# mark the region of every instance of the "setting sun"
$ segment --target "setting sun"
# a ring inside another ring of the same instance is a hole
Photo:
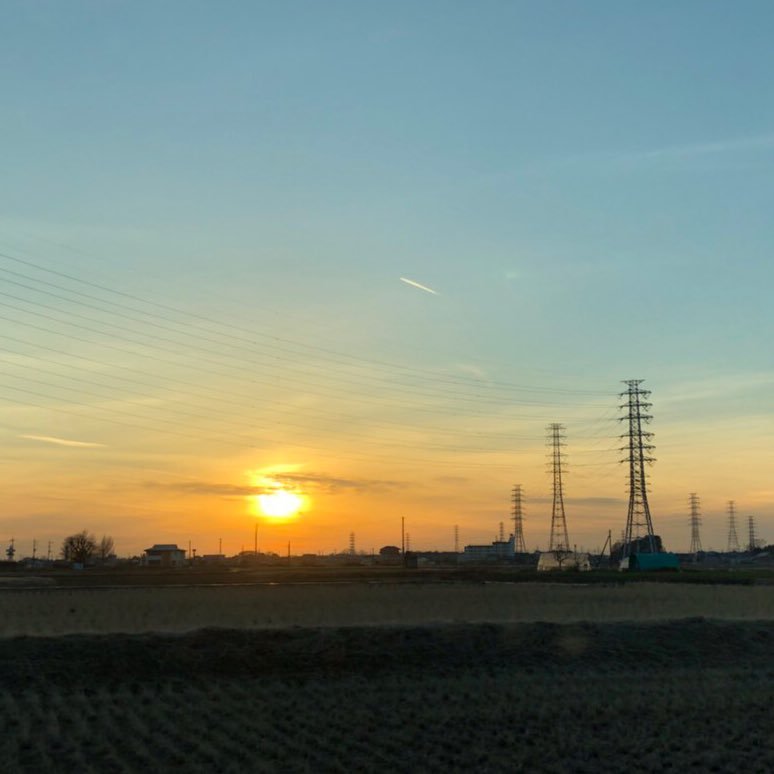
[[[259,505],[263,514],[269,517],[276,518],[286,518],[295,515],[300,509],[303,503],[302,497],[292,492],[279,489],[273,492],[262,494],[258,496]]]

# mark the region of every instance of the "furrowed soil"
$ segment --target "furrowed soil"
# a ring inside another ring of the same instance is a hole
[[[721,620],[725,596],[680,597],[681,586],[668,586],[677,611],[715,605],[717,617],[657,621],[645,597],[629,596],[603,604],[608,593],[622,590],[597,587],[595,598],[572,597],[583,612],[599,620],[556,623],[537,620],[416,624],[413,620],[377,626],[375,613],[367,624],[339,625],[328,607],[322,625],[315,625],[309,612],[303,625],[220,628],[207,627],[192,631],[5,636],[0,642],[0,770],[11,772],[86,772],[183,771],[187,772],[518,771],[769,771],[774,755],[774,620]],[[774,596],[774,590],[745,587],[726,617],[746,618],[767,607],[761,591]],[[23,600],[48,612],[49,590],[4,593],[4,618]],[[66,597],[71,624],[87,597],[126,605],[126,598],[105,592],[79,591],[84,597]],[[547,589],[532,589],[548,614],[559,616],[574,588],[561,586],[554,609]],[[342,617],[350,596],[345,588],[338,590]],[[460,610],[447,600],[447,610],[435,614],[452,618]],[[234,588],[214,598],[223,607]],[[646,612],[645,620],[634,620],[638,603]],[[90,626],[88,616],[79,622],[83,633]],[[321,601],[312,594],[309,610]],[[168,604],[178,598],[160,595]]]

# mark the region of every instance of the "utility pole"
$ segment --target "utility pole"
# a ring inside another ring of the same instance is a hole
[[[512,516],[514,523],[514,527],[515,549],[516,553],[527,553],[523,530],[523,492],[521,484],[514,485],[512,496],[512,501],[513,505]]]
[[[689,501],[691,512],[691,516],[690,520],[691,526],[691,540],[690,553],[695,555],[703,550],[702,549],[699,531],[699,526],[701,521],[700,514],[700,502],[697,493],[691,493],[689,497]]]
[[[740,552],[740,547],[736,527],[736,515],[735,502],[731,499],[728,503],[728,529],[727,552]]]
[[[219,538],[219,549],[218,551],[219,555],[222,555],[222,538]]]
[[[51,551],[52,543],[49,539],[48,543],[47,558],[47,559],[50,563],[52,556]]]
[[[459,526],[454,524],[454,550],[455,554],[459,554]]]
[[[624,558],[639,550],[638,539],[643,536],[647,538],[648,552],[656,553],[656,545],[647,494],[647,477],[646,466],[653,463],[656,459],[649,455],[654,447],[650,442],[654,434],[644,430],[643,426],[650,422],[653,417],[646,412],[652,405],[647,399],[651,392],[640,388],[642,380],[626,380],[627,390],[620,395],[627,400],[620,407],[625,413],[620,419],[628,422],[628,432],[620,437],[628,439],[628,445],[621,449],[629,454],[621,461],[629,463],[629,501],[623,551]]]
[[[755,523],[754,516],[750,515],[748,518],[748,551],[753,552],[756,550],[757,542],[755,528]]]
[[[551,448],[549,455],[552,478],[553,499],[549,551],[558,554],[571,553],[567,527],[563,496],[562,462],[565,456],[561,449],[565,445],[563,441],[564,437],[563,432],[564,426],[558,423],[552,423],[547,427],[548,432],[547,441]]]
[[[401,553],[404,557],[406,552],[405,537],[405,517],[401,517]]]
[[[258,553],[258,522],[256,519],[254,526],[254,555],[257,559]]]

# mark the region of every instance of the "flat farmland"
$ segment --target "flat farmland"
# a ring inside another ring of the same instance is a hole
[[[48,588],[0,591],[0,636],[48,636],[79,633],[183,632],[209,627],[232,628],[256,628],[415,625],[462,623],[658,621],[697,617],[743,620],[774,620],[774,587],[643,583],[620,585],[589,585],[506,583],[337,583],[204,587],[112,588]]]
[[[306,585],[82,589],[48,588],[0,591],[0,757],[7,772],[157,772],[546,771],[766,771],[774,755],[774,729],[769,710],[774,700],[774,587],[644,583],[610,586],[527,584],[346,584]]]
[[[673,623],[477,624],[413,627],[304,628],[265,630],[206,630],[180,635],[78,635],[0,639],[0,759],[8,772],[166,772],[537,771],[541,772],[656,771],[767,771],[774,754],[774,732],[769,710],[774,699],[774,624],[767,622],[724,622],[693,620]]]

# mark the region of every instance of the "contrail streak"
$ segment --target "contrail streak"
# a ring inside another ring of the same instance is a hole
[[[104,447],[105,445],[101,443],[77,441],[47,436],[29,435],[28,434],[17,436],[24,439],[34,440],[57,445],[72,447],[87,447],[91,448],[96,447]]]
[[[429,287],[426,286],[412,280],[404,277],[400,277],[401,281],[409,285],[417,288],[434,295],[438,295],[438,292]]]

